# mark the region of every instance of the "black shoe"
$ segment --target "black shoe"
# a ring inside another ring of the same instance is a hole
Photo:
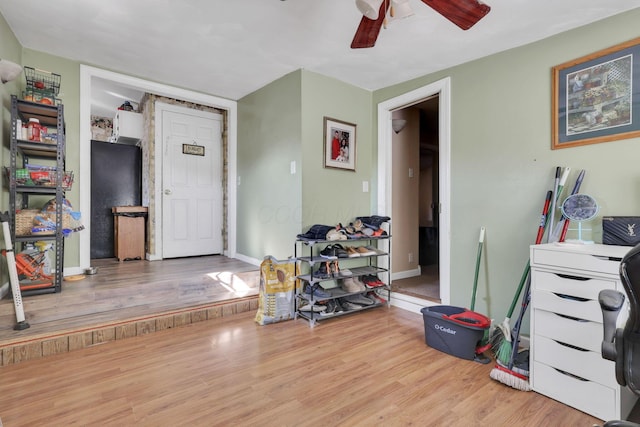
[[[324,258],[331,259],[335,259],[337,258],[336,251],[333,245],[328,245],[320,252],[320,256]]]
[[[333,246],[333,250],[335,254],[338,258],[348,258],[349,256],[348,252],[346,250],[342,245],[338,244],[334,244]]]
[[[313,276],[318,278],[321,279],[327,279],[331,277],[331,273],[330,270],[327,270],[327,263],[323,262],[318,269],[313,274]]]

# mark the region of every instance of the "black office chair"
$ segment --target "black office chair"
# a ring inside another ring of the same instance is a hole
[[[638,299],[640,295],[640,245],[637,245],[624,256],[620,265],[620,277],[629,300],[630,311],[629,316],[623,328],[616,328],[616,322],[618,315],[624,304],[625,296],[621,292],[609,289],[599,292],[599,302],[603,313],[604,335],[601,349],[603,358],[614,361],[617,382],[623,386],[627,386],[634,393],[640,396],[640,308]],[[640,424],[618,420],[605,422],[604,427],[640,427]],[[633,359],[636,354],[638,359]]]

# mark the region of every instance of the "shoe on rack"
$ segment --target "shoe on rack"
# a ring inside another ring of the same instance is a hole
[[[360,292],[364,292],[367,288],[366,289],[366,285],[361,279],[361,277],[357,276],[353,277],[353,279],[358,287],[358,291]]]
[[[348,301],[348,302],[362,306],[368,306],[373,305],[376,303],[374,301],[367,297],[362,294],[354,294],[356,295],[351,295],[344,297],[344,300]]]
[[[327,262],[323,262],[319,267],[313,274],[314,277],[321,279],[327,279],[331,277],[330,273],[331,273],[330,269],[331,268],[327,269],[327,264],[330,264]]]
[[[338,258],[348,258],[349,256],[347,250],[340,244],[334,244],[333,247],[335,254]]]
[[[372,291],[369,292],[365,295],[372,300],[377,304],[383,304],[387,303],[387,300],[378,295],[376,292]]]
[[[387,255],[387,253],[382,250],[381,250],[376,247],[371,245],[366,245],[365,248],[371,251],[376,253],[376,255]]]
[[[381,228],[380,228],[376,230],[375,230],[372,235],[374,237],[379,237],[386,236],[387,234],[387,232]]]
[[[329,245],[324,248],[324,249],[320,251],[320,255],[322,258],[331,259],[336,259],[337,257],[335,249],[333,245]]]
[[[351,246],[347,246],[346,249],[347,253],[349,258],[358,257],[360,256],[360,254],[355,248]]]
[[[348,293],[352,293],[361,291],[359,285],[355,283],[354,279],[351,277],[347,277],[349,278],[345,278],[340,281],[340,286],[342,290]]]
[[[352,311],[356,310],[361,309],[361,306],[354,304],[343,299],[341,299],[340,302],[341,305],[345,312],[346,311]]]
[[[338,305],[335,300],[328,300],[323,304],[326,306],[326,310],[325,310],[321,312],[321,316],[327,316],[335,314],[338,312]],[[340,306],[340,311],[342,311],[342,309]]]
[[[366,284],[370,287],[378,287],[383,286],[386,284],[380,280],[376,275],[367,275],[369,276],[365,276],[364,280]]]
[[[307,284],[304,290],[305,294],[311,295],[316,299],[330,298],[333,296],[328,292],[319,287],[312,289],[314,287]]]
[[[377,253],[371,250],[370,250],[363,246],[359,246],[354,249],[359,253],[360,256],[368,256],[377,255]]]
[[[312,311],[318,313],[320,313],[326,311],[327,306],[315,304],[314,305],[308,304],[306,304],[298,308],[299,311],[307,312],[311,312]]]

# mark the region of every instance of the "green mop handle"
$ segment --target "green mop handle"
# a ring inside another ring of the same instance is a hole
[[[480,232],[478,248],[477,255],[475,270],[473,290],[470,310],[474,312],[476,293],[478,281],[480,264],[483,245],[485,232],[485,228],[481,226]]]
[[[530,272],[530,259],[527,262],[521,278],[515,295],[511,305],[507,313],[507,318],[511,318],[523,288],[526,282]]]

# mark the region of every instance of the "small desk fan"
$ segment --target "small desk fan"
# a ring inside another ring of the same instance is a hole
[[[599,207],[595,199],[589,195],[580,193],[568,196],[561,205],[561,211],[570,221],[574,221],[578,223],[578,240],[567,240],[566,243],[589,244],[595,243],[591,240],[582,240],[582,222],[593,220],[599,211]]]

